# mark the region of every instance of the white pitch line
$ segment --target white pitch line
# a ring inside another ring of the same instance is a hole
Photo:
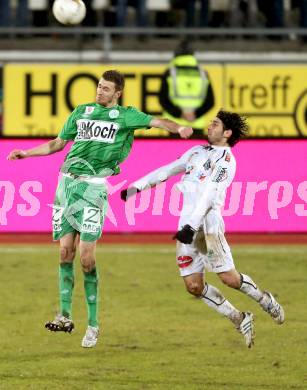
[[[263,245],[265,246],[259,245],[251,246],[251,247],[243,245],[235,245],[231,246],[232,250],[232,252],[242,254],[278,254],[297,254],[306,253],[307,247],[307,245],[299,245],[298,243],[298,246],[293,245],[285,246],[287,245],[282,246],[274,244],[270,246]]]
[[[165,248],[152,248],[154,247],[146,248],[133,247],[121,248],[113,248],[105,246],[107,247],[97,247],[97,252],[100,253],[147,253],[145,254],[154,253],[175,253],[175,247]],[[0,254],[11,253],[43,253],[58,252],[58,248],[53,248],[41,246],[42,247],[27,247],[19,246],[8,248],[2,248],[0,244]]]
[[[296,254],[306,253],[307,245],[293,246],[284,246],[276,245],[268,247],[269,246],[253,246],[249,247],[244,245],[233,245],[231,250],[235,253],[244,254],[283,254],[287,253]],[[155,247],[155,245],[150,246],[149,249],[146,244],[142,247],[138,246],[128,246],[119,248],[112,245],[114,244],[107,244],[106,246],[97,246],[97,253],[143,253],[148,254],[152,253],[171,254],[175,254],[175,246],[163,247]],[[45,245],[31,247],[18,245],[10,247],[7,247],[0,245],[0,254],[27,253],[57,253],[59,249],[57,247],[43,246]]]

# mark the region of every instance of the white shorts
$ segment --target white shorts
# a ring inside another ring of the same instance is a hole
[[[206,270],[210,272],[219,273],[228,271],[235,268],[234,263],[230,249],[224,235],[225,230],[223,218],[218,210],[210,210],[204,219],[204,223],[202,229],[196,234],[192,243],[187,245],[177,242],[177,263],[181,276],[187,276],[196,273],[202,273]],[[181,217],[179,229],[185,224],[183,218]]]

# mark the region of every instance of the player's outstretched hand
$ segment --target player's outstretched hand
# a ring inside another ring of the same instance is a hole
[[[178,134],[179,132],[181,138],[186,139],[190,137],[193,133],[193,129],[191,127],[187,127],[181,126],[178,131]]]
[[[129,198],[139,192],[140,192],[140,190],[134,187],[133,187],[126,189],[122,190],[120,196],[123,201],[127,201],[128,199]]]
[[[7,160],[13,160],[22,159],[26,157],[27,156],[25,151],[21,150],[15,150],[11,151],[7,157]]]
[[[177,232],[173,237],[173,239],[177,239],[179,241],[184,244],[190,244],[192,243],[195,232],[195,231],[190,225],[186,224],[187,225],[184,225],[182,229]]]

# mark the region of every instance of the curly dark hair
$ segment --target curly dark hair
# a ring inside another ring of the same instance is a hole
[[[244,138],[248,135],[249,126],[247,122],[247,118],[239,115],[239,114],[222,110],[220,110],[217,115],[217,117],[221,120],[223,124],[224,130],[232,130],[232,134],[229,138],[228,140],[228,144],[232,147],[237,143],[238,143],[240,139]]]
[[[108,70],[103,73],[102,76],[104,80],[113,82],[115,85],[115,90],[117,91],[121,91],[124,89],[125,83],[124,75],[118,71],[116,70]]]

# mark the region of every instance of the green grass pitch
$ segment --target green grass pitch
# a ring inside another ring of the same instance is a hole
[[[86,309],[83,291],[83,282],[78,259],[75,264],[76,274],[73,313],[76,328],[73,334],[50,333],[44,329],[44,322],[53,318],[58,305],[57,269],[58,245],[0,245],[0,283],[1,287],[0,346],[0,389],[70,389],[115,389],[143,390],[167,389],[202,390],[307,389],[307,307],[306,258],[307,246],[284,245],[266,246],[233,245],[232,249],[237,269],[248,274],[264,289],[270,290],[284,306],[286,315],[285,325],[279,326],[249,298],[222,285],[215,275],[208,273],[208,280],[221,289],[227,298],[239,309],[252,311],[255,316],[256,336],[254,349],[247,349],[241,336],[227,319],[220,316],[202,302],[188,295],[185,291],[175,263],[175,245],[155,245],[99,244],[97,254],[100,277],[100,317],[102,334],[95,349],[82,349],[80,345],[86,326]]]

